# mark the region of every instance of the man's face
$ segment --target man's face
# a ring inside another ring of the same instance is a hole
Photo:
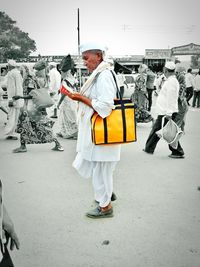
[[[83,51],[82,57],[84,61],[84,64],[90,72],[91,72],[96,69],[99,64],[101,63],[102,59],[101,53],[97,52],[98,53],[94,53],[93,51],[85,51],[84,53]]]

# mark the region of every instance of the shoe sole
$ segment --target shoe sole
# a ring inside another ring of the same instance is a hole
[[[52,148],[53,151],[57,151],[62,152],[65,150],[63,149]]]
[[[186,157],[182,156],[174,156],[170,155],[167,157],[175,159],[184,159]]]
[[[24,153],[28,151],[26,150],[21,150],[17,151],[13,151],[13,153]]]
[[[114,217],[114,214],[109,214],[105,215],[95,216],[88,214],[85,215],[88,217],[94,219],[108,218],[110,218]]]
[[[9,137],[11,138],[6,138],[6,140],[18,140],[17,136],[16,138],[14,137]]]
[[[151,154],[152,156],[153,152],[149,152],[144,149],[142,151],[148,154]]]

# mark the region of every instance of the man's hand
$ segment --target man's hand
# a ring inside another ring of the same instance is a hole
[[[13,100],[17,100],[21,98],[21,96],[17,95],[12,97]]]
[[[60,90],[61,93],[67,96],[73,100],[80,101],[82,96],[80,93],[76,92],[72,92],[68,91],[65,87],[62,86]]]
[[[3,207],[3,230],[5,230],[6,237],[7,243],[7,245],[10,241],[10,249],[12,250],[14,249],[14,245],[18,250],[20,246],[19,240],[16,233],[15,234],[14,225],[11,219],[8,214],[6,209],[4,205]]]
[[[10,233],[9,234],[6,230],[5,236],[6,234],[6,244],[9,244],[10,242],[10,250],[14,250],[14,248],[15,246],[18,250],[20,246],[19,240],[16,233],[15,232],[13,227],[13,231]]]

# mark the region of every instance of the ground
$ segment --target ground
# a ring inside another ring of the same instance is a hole
[[[200,155],[199,151],[200,137],[200,110],[190,109],[187,116],[185,135],[181,138],[181,143],[185,151],[185,159],[172,159],[168,157],[170,153],[165,142],[161,140],[158,144],[154,155],[149,155],[143,152],[144,145],[151,128],[151,123],[144,124],[139,123],[137,127],[137,142],[122,146],[121,160],[117,166],[114,177],[114,190],[118,197],[117,201],[113,202],[114,210],[114,217],[106,219],[90,219],[85,216],[85,212],[96,206],[94,201],[91,180],[81,178],[72,167],[72,163],[75,156],[76,141],[59,139],[66,151],[62,152],[51,151],[53,144],[35,145],[28,145],[28,153],[15,154],[11,151],[19,145],[19,141],[6,140],[3,133],[5,118],[2,114],[0,121],[0,164],[1,176],[4,186],[4,197],[7,208],[14,222],[21,244],[20,250],[11,252],[12,257],[16,267],[163,267],[200,267],[200,211],[199,207],[200,193],[197,189],[200,184],[200,173],[199,169]]]

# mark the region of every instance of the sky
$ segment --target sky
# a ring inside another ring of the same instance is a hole
[[[191,43],[200,44],[200,21],[199,16],[200,4],[200,0],[153,0],[149,1],[141,0],[137,1],[133,0],[64,0],[0,0],[0,10],[3,11],[10,17],[17,22],[17,26],[22,30],[28,33],[30,38],[36,41],[37,51],[32,55],[57,55],[78,54],[78,45],[77,16],[79,8],[80,20],[80,43],[89,42],[91,41],[105,44],[108,48],[108,55],[145,55],[145,49],[166,49]]]

